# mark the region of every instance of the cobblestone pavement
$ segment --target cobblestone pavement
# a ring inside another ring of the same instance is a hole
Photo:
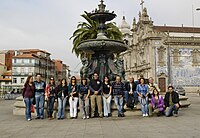
[[[130,111],[125,113],[127,117],[123,118],[118,118],[115,112],[112,114],[115,115],[111,118],[98,118],[83,120],[79,117],[77,120],[72,120],[68,118],[64,120],[57,120],[55,119],[50,121],[46,119],[42,120],[33,120],[29,122],[25,121],[25,116],[13,116],[12,112],[13,106],[14,101],[10,100],[0,100],[0,138],[83,138],[81,137],[88,138],[133,138],[168,138],[166,137],[175,138],[200,138],[200,97],[195,94],[188,94],[189,100],[191,104],[189,108],[180,109],[179,116],[177,117],[172,117],[168,118],[163,116],[161,117],[142,117],[140,111]]]

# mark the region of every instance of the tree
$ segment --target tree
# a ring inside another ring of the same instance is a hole
[[[94,39],[97,37],[98,31],[98,22],[91,20],[88,16],[86,11],[85,13],[81,15],[86,21],[87,22],[79,22],[77,26],[77,30],[75,30],[73,34],[70,38],[70,41],[73,37],[73,43],[72,54],[74,51],[77,56],[78,57],[84,53],[81,53],[77,48],[78,46],[83,40]],[[119,29],[114,22],[111,22],[106,24],[106,28],[105,35],[110,39],[118,40],[122,40],[122,34]]]

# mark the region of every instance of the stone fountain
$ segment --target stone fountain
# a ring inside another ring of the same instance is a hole
[[[115,56],[124,51],[128,48],[126,44],[122,41],[109,39],[106,36],[105,31],[107,28],[105,22],[113,20],[116,16],[117,15],[113,12],[109,12],[108,10],[105,10],[106,5],[104,4],[103,0],[101,0],[99,6],[98,4],[98,9],[95,9],[95,11],[90,13],[87,13],[88,17],[94,21],[98,22],[99,26],[98,27],[98,31],[97,38],[83,41],[79,44],[78,49],[79,50],[85,53],[92,53],[92,55],[91,59],[85,58],[82,59],[82,62],[83,66],[80,71],[81,77],[83,77],[91,79],[93,73],[95,72],[99,73],[99,77],[102,81],[104,75],[109,75],[110,79],[115,79],[113,78],[117,75],[121,76],[122,80],[124,79],[125,73],[123,61],[123,59],[117,58],[119,57]]]

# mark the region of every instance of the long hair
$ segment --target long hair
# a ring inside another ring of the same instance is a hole
[[[34,77],[30,75],[27,77],[25,84],[23,85],[26,86],[29,84],[31,77]]]
[[[153,88],[153,93],[152,94],[154,98],[155,96],[154,91],[157,91],[157,95],[159,96],[159,92],[155,86],[153,86],[154,90]]]
[[[109,79],[108,80],[108,84],[110,84],[110,80],[108,76],[106,74],[103,78],[103,83],[105,83],[105,78]]]
[[[86,78],[82,78],[81,81],[82,86],[83,84],[83,80],[86,80],[85,85],[87,85],[87,79]]]
[[[50,83],[51,85],[50,80],[53,80],[53,85],[55,85],[55,81],[53,77],[50,77],[49,81],[49,85]]]
[[[67,86],[67,80],[63,78],[63,79],[60,80],[60,85],[62,85],[62,81],[64,80],[65,82],[65,86]]]
[[[75,79],[75,83],[76,85],[77,81],[75,76],[72,76],[70,82],[70,84],[72,84],[72,80]]]

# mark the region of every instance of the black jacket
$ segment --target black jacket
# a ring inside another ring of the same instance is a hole
[[[125,86],[125,90],[129,92],[130,92],[130,82],[126,82]],[[136,91],[137,84],[133,82],[132,83],[132,92]]]
[[[179,96],[177,92],[173,91],[172,94],[172,101],[175,105],[176,104],[178,103],[179,105]],[[170,92],[167,92],[165,95],[164,101],[165,107],[169,107],[169,102]]]
[[[61,98],[62,96],[62,92],[64,95],[64,97],[68,96],[68,86],[67,85],[63,87],[61,86],[63,85],[59,85],[57,89],[57,97]]]

